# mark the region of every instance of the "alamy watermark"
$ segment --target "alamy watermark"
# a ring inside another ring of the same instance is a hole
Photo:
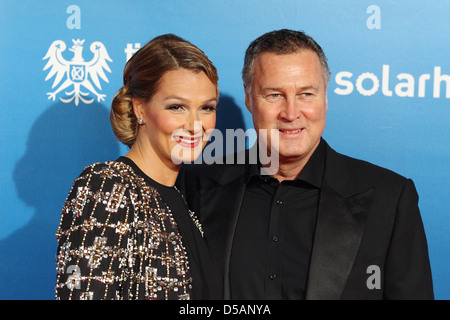
[[[261,164],[260,174],[265,175],[272,175],[278,173],[279,161],[279,130],[275,129],[258,129],[257,140],[258,147],[250,148],[247,153],[243,152],[234,152],[237,150],[244,150],[247,142],[257,133],[253,128],[246,131],[242,129],[226,129],[224,134],[219,129],[210,129],[205,131],[201,137],[201,142],[211,141],[202,151],[203,143],[194,143],[194,137],[191,141],[183,137],[190,137],[186,130],[175,130],[172,135],[172,139],[179,142],[192,141],[191,144],[187,143],[179,143],[173,147],[171,155],[172,163],[179,164],[186,162],[197,164],[203,163],[208,164],[242,164],[246,163],[253,164]],[[201,121],[195,121],[194,128],[201,128]],[[195,158],[194,162],[183,160]],[[222,154],[225,150],[225,156],[216,156]]]
[[[69,274],[66,283],[67,288],[71,290],[76,289],[80,289],[81,287],[81,271],[78,265],[69,265],[66,271],[67,274]]]
[[[367,278],[366,284],[367,288],[371,290],[376,289],[381,289],[381,271],[379,266],[375,265],[369,265],[367,269],[366,268],[366,273],[371,275]]]

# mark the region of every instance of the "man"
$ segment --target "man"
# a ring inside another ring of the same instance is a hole
[[[180,183],[186,194],[188,203],[200,218],[211,253],[223,268],[224,299],[434,299],[426,239],[418,207],[418,196],[412,181],[380,167],[339,154],[329,147],[322,137],[325,126],[327,109],[327,87],[330,75],[325,56],[320,46],[311,38],[302,32],[280,30],[267,33],[254,41],[247,49],[243,71],[246,107],[251,112],[260,147],[274,160],[274,153],[278,155],[277,171],[269,176],[260,170],[264,163],[196,165],[186,165]],[[262,138],[261,131],[276,133]]]

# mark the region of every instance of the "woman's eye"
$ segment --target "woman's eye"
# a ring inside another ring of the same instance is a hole
[[[170,110],[175,111],[179,111],[183,110],[184,107],[181,105],[172,105],[167,108]]]
[[[202,110],[210,112],[215,112],[216,110],[216,106],[212,105],[206,105],[202,107]]]

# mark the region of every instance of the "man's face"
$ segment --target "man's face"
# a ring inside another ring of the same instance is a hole
[[[317,147],[325,127],[327,107],[326,86],[320,61],[316,53],[311,50],[304,50],[296,53],[280,55],[268,52],[260,54],[254,62],[253,79],[250,88],[245,88],[246,96],[246,106],[252,114],[254,127],[259,135],[260,129],[266,129],[268,134],[273,128],[279,134],[279,143],[273,142],[269,134],[267,149],[278,150],[280,164],[284,164],[301,161],[304,165]]]

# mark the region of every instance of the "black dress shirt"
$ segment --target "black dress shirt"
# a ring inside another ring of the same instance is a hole
[[[316,221],[319,197],[325,162],[325,147],[323,139],[304,168],[295,180],[287,180],[280,183],[275,178],[260,175],[259,164],[249,164],[246,188],[234,237],[230,265],[231,299],[254,299],[258,300],[269,299],[304,299],[306,293],[307,277]]]

